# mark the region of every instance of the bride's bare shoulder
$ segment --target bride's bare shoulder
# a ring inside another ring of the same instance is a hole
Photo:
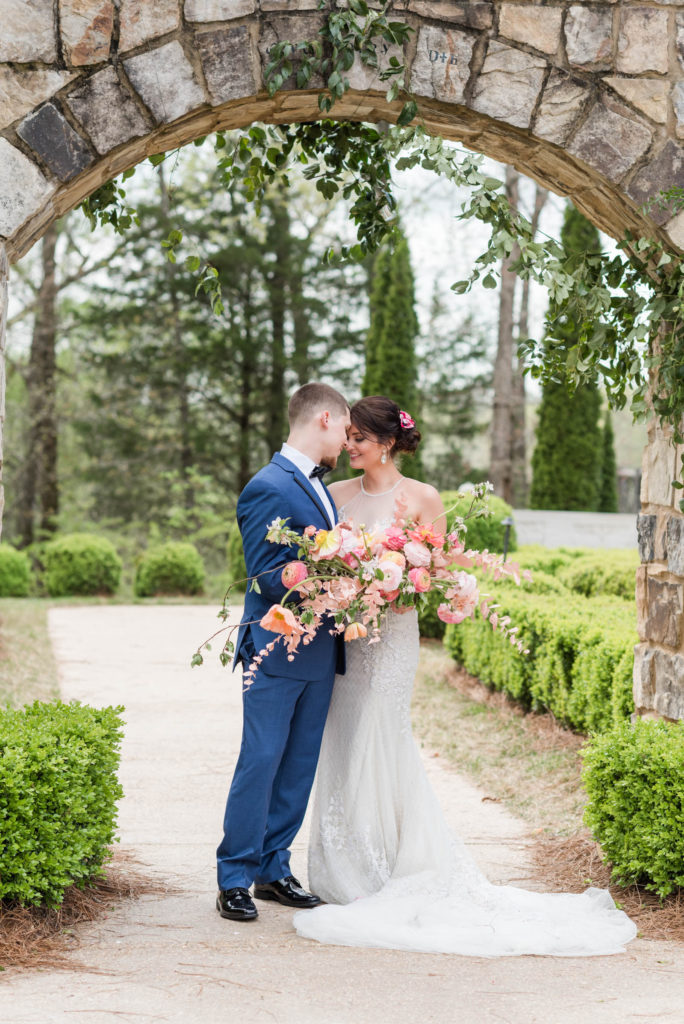
[[[360,487],[359,478],[348,478],[350,479],[336,481],[330,484],[328,488],[338,507],[350,499],[359,491]]]

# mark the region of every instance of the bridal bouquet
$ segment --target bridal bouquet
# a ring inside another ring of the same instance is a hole
[[[343,522],[328,530],[308,526],[301,535],[287,526],[285,519],[277,518],[267,528],[266,541],[297,549],[297,559],[287,561],[280,571],[283,585],[288,589],[279,604],[273,604],[260,621],[261,627],[276,634],[273,641],[257,654],[242,678],[248,685],[258,667],[278,642],[284,643],[291,661],[300,645],[308,645],[321,627],[344,636],[345,641],[367,638],[368,643],[380,642],[382,619],[389,610],[399,611],[417,606],[429,592],[438,592],[441,598],[436,615],[446,623],[458,623],[475,615],[476,610],[522,652],[527,654],[508,616],[499,616],[486,595],[481,595],[477,578],[467,570],[477,567],[496,580],[505,576],[521,582],[519,566],[496,554],[464,548],[458,528],[444,534],[431,525],[400,519],[400,512],[389,528],[368,530]],[[220,658],[225,663],[234,646],[228,639]],[[200,650],[193,659],[194,665],[202,662]],[[258,590],[258,580],[252,579],[251,585]],[[225,619],[227,612],[225,607],[219,615]]]

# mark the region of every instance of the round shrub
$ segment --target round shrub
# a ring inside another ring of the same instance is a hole
[[[230,525],[227,546],[227,558],[231,584],[238,584],[233,588],[238,591],[245,591],[246,585],[245,579],[247,575],[242,540],[237,521]]]
[[[0,597],[23,597],[28,595],[31,582],[31,572],[29,559],[26,553],[18,550],[6,543],[0,543]]]
[[[142,597],[163,594],[173,594],[194,595],[202,592],[205,576],[204,564],[199,553],[193,544],[186,542],[168,542],[149,550],[144,554],[137,568],[134,587],[136,595]]]
[[[623,884],[640,883],[663,897],[684,885],[684,805],[681,795],[684,790],[684,724],[639,719],[633,723],[624,722],[609,732],[592,737],[583,750],[583,779],[589,799],[584,818],[613,866],[613,879]]]
[[[52,596],[113,594],[118,587],[121,575],[122,563],[110,541],[96,535],[76,533],[62,537],[48,543],[44,549],[45,580],[48,592]]]

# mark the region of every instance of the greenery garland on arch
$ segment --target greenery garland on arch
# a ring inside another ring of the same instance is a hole
[[[380,65],[378,45],[402,47],[412,30],[406,23],[388,20],[391,1],[374,10],[363,0],[350,0],[346,9],[329,11],[316,39],[306,42],[279,42],[272,48],[264,77],[271,96],[293,78],[300,89],[319,79],[325,84],[319,96],[319,109],[327,114],[350,87],[347,74],[356,58],[389,83],[387,100],[405,99],[396,127],[328,120],[280,126],[253,125],[240,133],[216,133],[215,146],[225,188],[240,180],[257,206],[273,180],[287,177],[287,170],[294,160],[306,166],[305,175],[327,199],[340,192],[351,201],[350,215],[357,228],[357,243],[328,254],[328,259],[362,259],[394,233],[396,203],[392,185],[392,163],[399,169],[422,166],[469,190],[460,218],[476,218],[490,227],[488,247],[476,258],[470,277],[453,285],[455,292],[465,293],[480,279],[485,288],[496,288],[500,260],[518,246],[520,254],[510,268],[522,278],[530,278],[547,288],[554,313],[545,326],[543,340],[522,339],[519,351],[532,375],[542,381],[565,381],[571,389],[601,374],[611,407],[623,408],[629,399],[635,419],[655,413],[662,425],[671,427],[675,443],[684,443],[684,277],[680,259],[659,240],[627,236],[618,242],[618,253],[587,253],[568,256],[557,240],[535,241],[529,220],[509,206],[502,182],[481,170],[481,156],[454,148],[414,123],[418,105],[401,83],[406,66],[394,55],[384,69]],[[135,219],[135,211],[128,208],[123,183],[130,171],[116,182],[109,182],[81,204],[92,225],[108,223],[121,232]],[[206,292],[217,315],[223,311],[218,273],[197,251],[185,257],[186,266],[198,275],[197,291]],[[684,207],[684,190],[674,188],[657,199],[675,213]],[[176,260],[184,239],[176,229],[162,243],[170,260]],[[569,316],[579,328],[569,345],[559,328]],[[150,159],[156,164],[171,154],[161,154]],[[319,11],[329,7],[328,0],[319,0]]]

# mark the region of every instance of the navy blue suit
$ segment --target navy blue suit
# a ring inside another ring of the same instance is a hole
[[[309,646],[301,646],[291,662],[281,641],[264,659],[249,687],[243,691],[243,732],[241,748],[227,802],[224,823],[224,837],[217,850],[218,888],[222,889],[262,884],[290,875],[289,848],[302,823],[314,777],[322,735],[336,671],[344,672],[344,642],[323,627]],[[236,516],[241,533],[248,577],[259,575],[260,593],[248,590],[236,647],[235,663],[249,663],[253,655],[277,636],[257,625],[260,618],[287,592],[280,579],[284,563],[297,558],[297,550],[265,541],[267,527],[277,516],[288,520],[289,526],[301,534],[308,524],[328,530],[332,525],[310,480],[279,452],[271,462],[254,476],[239,497]]]

